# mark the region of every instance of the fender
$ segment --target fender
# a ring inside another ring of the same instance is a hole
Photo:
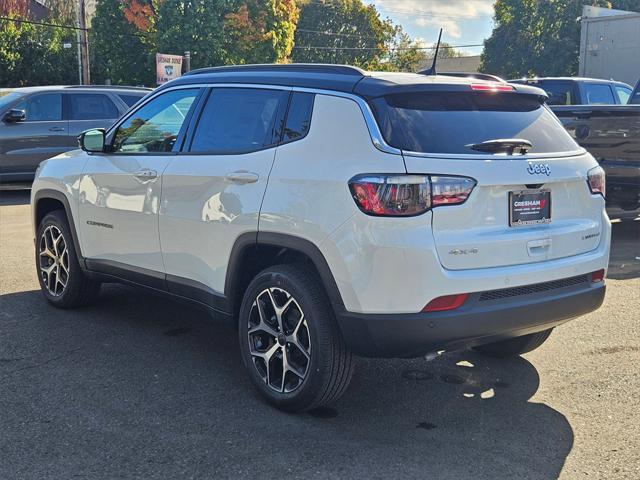
[[[34,229],[37,229],[38,225],[37,216],[39,200],[50,199],[58,201],[63,205],[67,219],[68,220],[74,246],[77,253],[80,264],[83,269],[86,269],[85,259],[81,251],[78,236],[68,198],[63,192],[51,189],[41,189],[36,192],[33,199],[32,208],[32,212]]]
[[[287,234],[268,232],[247,232],[238,237],[231,251],[225,281],[225,297],[233,301],[236,288],[242,278],[241,265],[242,258],[247,248],[257,247],[262,245],[285,248],[302,253],[310,259],[319,274],[334,310],[338,312],[344,310],[344,304],[335,280],[328,264],[323,254],[315,244],[303,238]]]

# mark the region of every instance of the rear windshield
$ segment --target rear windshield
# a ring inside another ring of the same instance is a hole
[[[491,140],[515,138],[527,140],[533,144],[530,153],[554,153],[574,151],[579,148],[555,116],[533,96],[507,93],[462,92],[456,93],[425,92],[393,94],[373,99],[371,103],[383,136],[389,145],[403,150],[427,153],[466,154],[487,154],[470,148],[474,144]]]

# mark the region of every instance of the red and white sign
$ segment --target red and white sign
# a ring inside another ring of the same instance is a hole
[[[171,55],[156,53],[156,68],[157,78],[156,83],[160,85],[181,76],[183,56],[177,55]]]

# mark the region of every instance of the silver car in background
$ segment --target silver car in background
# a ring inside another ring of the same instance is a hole
[[[143,87],[97,86],[47,86],[0,89],[0,183],[31,181],[38,165],[41,161],[66,151],[77,148],[77,136],[85,130],[95,128],[107,128],[133,105],[151,90]]]

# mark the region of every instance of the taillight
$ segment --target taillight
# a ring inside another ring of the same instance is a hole
[[[475,91],[485,91],[489,92],[508,91],[513,91],[514,87],[508,84],[496,82],[494,83],[471,84],[471,89]]]
[[[475,180],[464,177],[417,175],[382,175],[368,174],[355,176],[350,180],[349,185],[353,197],[360,210],[369,215],[378,216],[413,216],[421,214],[436,206],[461,204],[467,199],[476,184]]]
[[[465,302],[469,294],[464,294],[449,295],[438,297],[431,301],[424,307],[423,312],[446,311],[453,310],[458,308],[462,306]]]
[[[602,269],[601,270],[595,271],[591,273],[591,281],[594,283],[598,283],[603,281],[605,276],[605,271],[606,270]]]
[[[606,179],[604,169],[600,166],[598,166],[593,168],[588,171],[588,183],[590,190],[592,194],[599,194],[605,197],[606,193]]]

